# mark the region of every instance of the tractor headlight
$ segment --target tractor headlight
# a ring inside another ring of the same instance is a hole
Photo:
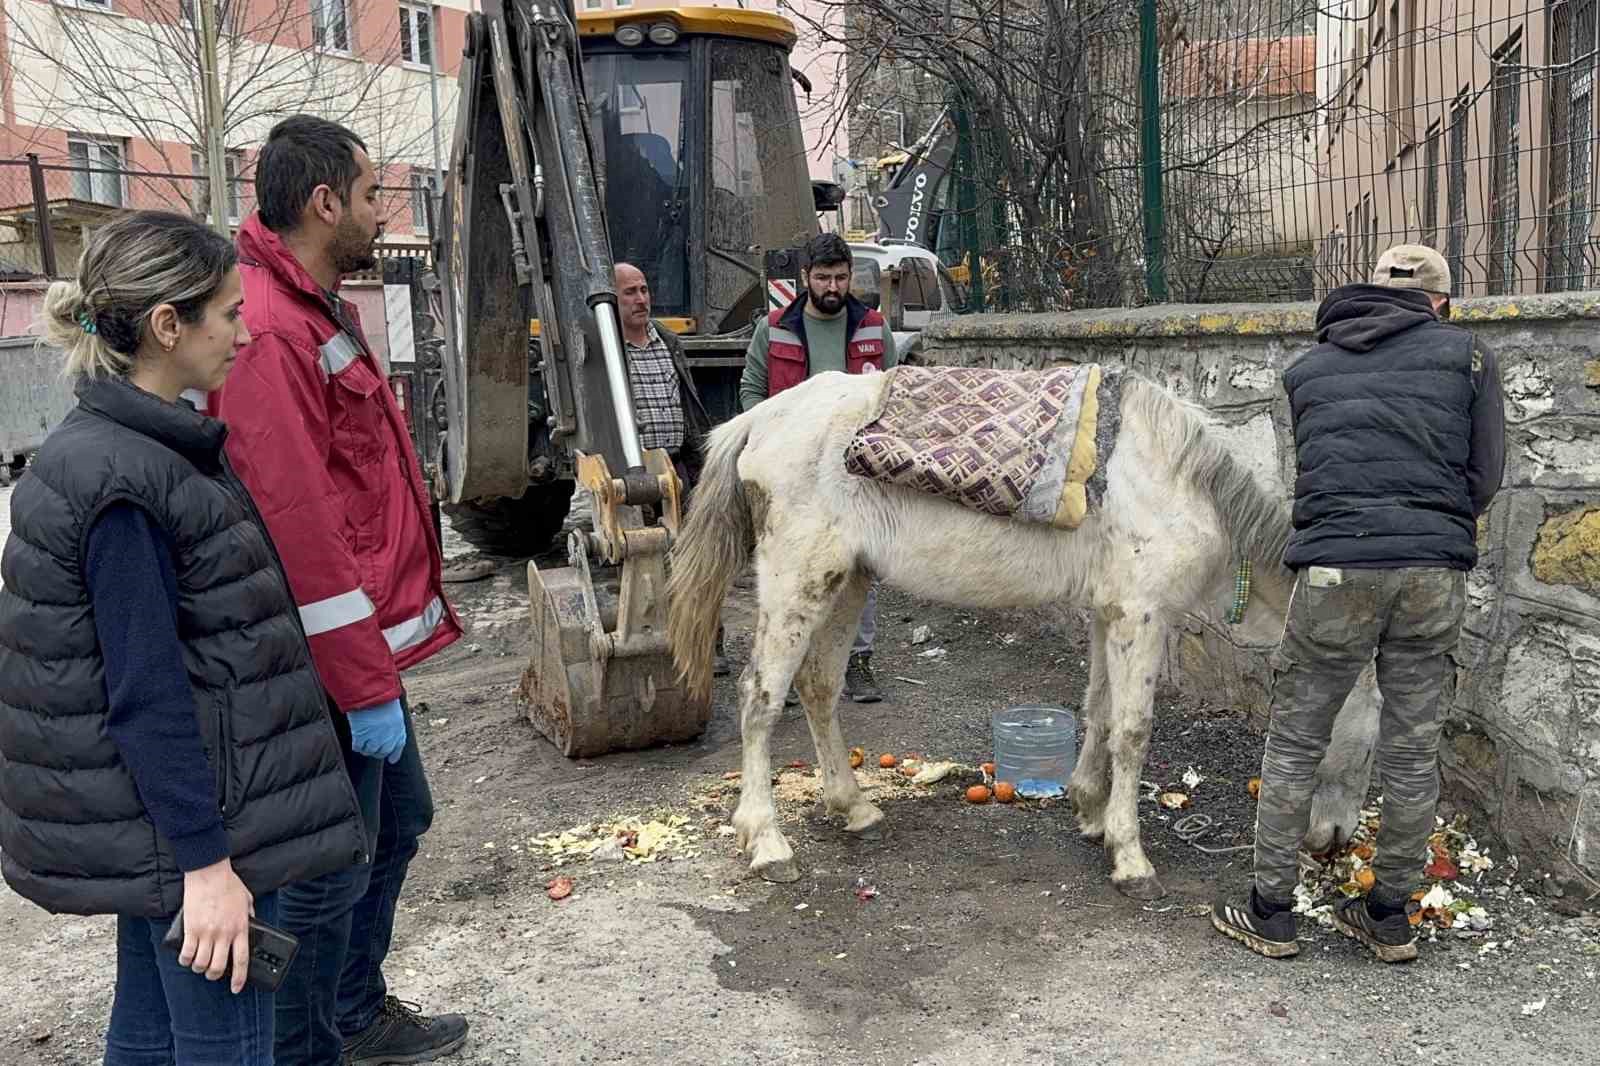
[[[616,41],[623,46],[632,47],[641,43],[645,37],[645,33],[637,24],[626,24],[618,29],[614,35]]]
[[[648,35],[651,42],[659,46],[669,46],[676,42],[680,33],[674,24],[667,22],[660,22],[651,26]]]

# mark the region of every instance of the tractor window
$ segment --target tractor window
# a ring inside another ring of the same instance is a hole
[[[760,288],[760,253],[754,249],[797,247],[817,231],[809,171],[786,56],[780,47],[747,40],[716,40],[709,51],[711,88],[707,313],[714,327],[734,329],[745,323],[723,320],[731,312],[748,304],[758,311],[763,304]]]
[[[605,208],[614,260],[631,262],[642,270],[652,290],[652,312],[658,316],[687,316],[690,312],[688,253],[690,213],[688,159],[684,144],[690,61],[686,50],[667,52],[598,53],[586,56],[584,73],[596,144],[601,145],[605,161]]]

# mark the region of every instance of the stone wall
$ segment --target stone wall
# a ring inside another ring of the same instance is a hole
[[[1470,806],[1512,847],[1555,871],[1575,865],[1600,875],[1600,293],[1461,300],[1454,319],[1477,333],[1499,356],[1507,401],[1508,453],[1504,487],[1480,525],[1481,564],[1469,577],[1469,604],[1441,757],[1447,793],[1455,803]],[[1022,368],[1088,361],[1124,364],[1210,409],[1260,475],[1283,490],[1292,483],[1293,454],[1279,372],[1310,345],[1315,305],[1299,304],[1177,306],[1053,315],[973,316],[938,321],[924,333],[925,362]],[[1173,634],[1168,665],[1190,692],[1265,719],[1268,673],[1263,649],[1239,647],[1196,625]]]

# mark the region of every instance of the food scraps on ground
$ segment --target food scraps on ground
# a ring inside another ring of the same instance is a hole
[[[1407,915],[1411,925],[1468,936],[1485,932],[1494,926],[1490,913],[1467,893],[1478,884],[1486,894],[1490,886],[1483,883],[1483,875],[1494,868],[1494,862],[1469,835],[1466,816],[1459,816],[1447,826],[1441,819],[1428,841],[1429,861],[1425,869],[1426,886],[1412,895]],[[1352,838],[1332,857],[1302,860],[1301,881],[1295,888],[1295,912],[1310,916],[1326,927],[1332,926],[1330,897],[1335,893],[1351,897],[1369,894],[1377,881],[1371,865],[1381,821],[1381,808],[1364,809]]]
[[[688,817],[674,814],[661,819],[624,819],[596,825],[583,825],[558,833],[542,833],[529,840],[529,847],[557,860],[584,860],[593,858],[600,848],[619,844],[627,861],[635,865],[655,862],[674,852],[684,858],[698,857]]]
[[[1247,784],[1247,791],[1253,799],[1259,799],[1262,783],[1261,777],[1252,777]]]
[[[1182,792],[1162,792],[1159,798],[1160,805],[1169,809],[1181,809],[1189,807],[1191,803],[1190,797]]]
[[[966,790],[965,797],[968,802],[974,804],[984,804],[988,802],[991,796],[990,789],[983,785],[975,785],[970,787]]]
[[[984,762],[981,766],[982,772],[992,778],[996,772],[996,766],[994,762]]]
[[[879,756],[879,766],[886,769],[896,767],[898,760],[893,754],[886,753]]]
[[[566,876],[558,876],[547,883],[547,896],[554,901],[559,901],[570,897],[575,887],[573,879]]]
[[[1016,797],[1016,791],[1014,786],[1010,782],[1000,781],[995,784],[994,793],[995,799],[1002,803],[1011,803],[1015,801]]]
[[[865,758],[865,754],[863,749],[859,747],[855,747],[850,750],[849,755],[849,766],[853,769],[858,768],[863,765]]]

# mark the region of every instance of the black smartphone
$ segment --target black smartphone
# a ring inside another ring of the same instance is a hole
[[[299,947],[297,937],[251,917],[249,921],[249,959],[247,984],[269,992],[276,992]],[[180,951],[184,940],[183,925],[183,913],[180,909],[162,942],[163,947],[175,952]]]

